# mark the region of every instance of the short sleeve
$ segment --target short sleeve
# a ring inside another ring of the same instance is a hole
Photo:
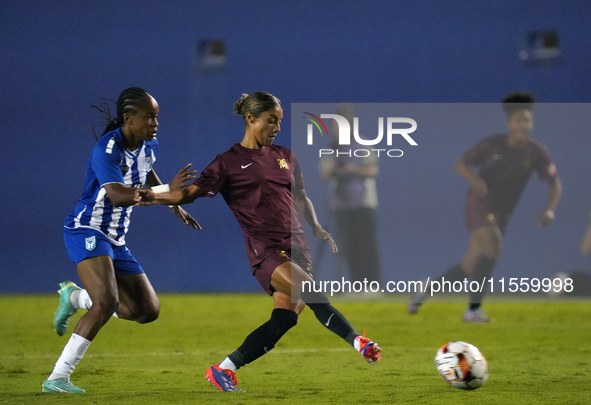
[[[483,163],[490,149],[490,142],[489,138],[485,138],[479,142],[467,151],[463,155],[465,161],[469,164],[473,166],[477,166]]]
[[[215,159],[204,169],[199,177],[192,183],[200,188],[209,192],[210,196],[216,195],[224,186],[228,178],[228,172],[227,167],[223,158],[221,155],[217,155]]]
[[[543,145],[535,143],[535,164],[534,168],[538,174],[539,179],[543,181],[550,181],[557,176],[557,169],[550,156],[548,149]]]
[[[123,175],[119,166],[120,160],[120,150],[114,138],[111,139],[106,146],[103,143],[99,143],[93,147],[91,155],[91,166],[101,187],[109,183],[124,183]]]
[[[293,182],[294,182],[292,186],[293,190],[300,190],[304,189],[304,181],[299,162],[294,152],[291,152],[291,162],[293,178]]]

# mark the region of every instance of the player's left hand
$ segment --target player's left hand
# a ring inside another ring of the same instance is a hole
[[[315,237],[319,238],[319,239],[328,241],[329,244],[333,253],[337,253],[338,252],[338,248],[331,235],[319,225],[315,227],[314,228],[313,233]]]
[[[202,229],[202,228],[196,220],[187,212],[181,207],[179,206],[174,205],[170,207],[173,213],[186,225],[188,225],[195,229],[203,230]]]
[[[537,215],[538,226],[542,227],[546,226],[553,222],[555,217],[554,212],[555,211],[550,210],[546,210],[541,213]]]

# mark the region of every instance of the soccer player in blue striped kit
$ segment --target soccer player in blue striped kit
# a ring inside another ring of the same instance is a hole
[[[235,371],[269,352],[284,334],[297,324],[298,317],[307,304],[323,325],[353,346],[370,365],[381,359],[380,346],[356,332],[342,314],[331,305],[325,294],[301,291],[302,281],[312,282],[312,263],[300,216],[302,214],[318,238],[328,241],[335,253],[336,246],[330,234],[319,225],[312,203],[305,194],[303,178],[297,158],[288,148],[272,145],[279,130],[283,114],[280,101],[267,92],[257,92],[244,96],[234,104],[234,111],[244,119],[246,128],[243,140],[215,158],[213,162],[203,170],[200,177],[186,188],[158,194],[146,189],[136,191],[138,205],[189,203],[200,197],[221,194],[239,222],[245,238],[247,254],[252,272],[261,286],[273,298],[274,306],[270,319],[250,334],[239,348],[222,361],[206,370],[206,378],[221,391],[239,391]]]
[[[54,328],[61,337],[67,329],[69,318],[80,308],[88,310],[79,320],[70,339],[66,345],[52,372],[42,386],[42,393],[81,393],[86,392],[70,382],[70,375],[104,324],[113,316],[142,323],[152,322],[158,318],[160,307],[158,298],[143,269],[125,245],[125,235],[128,229],[136,189],[144,186],[170,189],[181,188],[185,180],[194,179],[190,172],[183,170],[176,175],[169,185],[163,186],[152,167],[156,159],[159,106],[155,99],[141,88],[131,87],[122,92],[117,101],[117,117],[113,118],[107,113],[108,123],[101,137],[93,148],[88,163],[83,194],[75,208],[68,216],[64,225],[64,239],[70,259],[76,264],[79,276],[86,289],[82,289],[70,281],[60,282],[60,303],[54,317]],[[187,225],[200,229],[199,225],[188,213],[178,206],[173,206],[171,211]]]

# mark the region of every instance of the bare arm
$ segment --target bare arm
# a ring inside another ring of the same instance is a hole
[[[170,189],[178,189],[188,187],[184,182],[194,179],[196,171],[189,171],[191,164],[188,164],[176,174],[169,184]],[[184,224],[192,227],[195,229],[202,229],[199,223],[185,210],[177,205],[168,205],[174,215],[180,219]],[[161,185],[162,183],[154,170],[152,170],[148,175],[146,186],[151,187]]]
[[[134,196],[135,197],[136,188],[126,186],[121,183],[108,183],[103,186],[111,203],[116,207],[125,207],[130,206],[135,204]]]
[[[185,188],[179,189],[172,189],[168,192],[160,193],[155,193],[149,189],[136,189],[135,192],[134,199],[135,205],[141,206],[158,204],[163,205],[182,205],[191,203],[198,198],[206,195],[207,191],[202,189],[192,184]]]
[[[555,216],[554,212],[557,206],[561,196],[562,190],[561,182],[559,177],[555,175],[549,182],[549,186],[547,202],[546,207],[544,211],[537,215],[538,222],[541,227],[545,226],[553,222]]]
[[[455,169],[458,174],[467,180],[475,191],[480,197],[485,197],[488,193],[488,188],[485,181],[479,176],[473,172],[463,156],[456,161],[455,165]]]
[[[313,204],[309,198],[308,198],[304,189],[294,191],[295,201],[299,211],[313,230],[313,235],[322,240],[327,240],[329,243],[333,252],[336,253],[338,249],[330,233],[323,229],[319,223],[317,218]]]
[[[149,187],[155,186],[163,184],[159,178],[154,170],[152,169],[148,174],[146,182],[146,186]]]

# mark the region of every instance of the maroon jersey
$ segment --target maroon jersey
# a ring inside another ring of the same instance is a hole
[[[247,149],[236,143],[227,151],[217,156],[212,163],[205,168],[193,184],[208,192],[211,197],[220,192],[237,219],[245,239],[247,255],[251,266],[258,264],[276,250],[287,250],[293,247],[301,251],[311,263],[309,250],[299,214],[291,191],[304,189],[303,178],[297,158],[288,148],[273,145],[260,149]]]
[[[558,174],[546,147],[530,138],[522,148],[512,148],[508,142],[508,134],[489,136],[478,143],[464,154],[464,159],[471,165],[480,167],[479,176],[486,182],[489,192],[484,201],[489,208],[494,211],[499,211],[510,215],[519,199],[522,192],[533,171],[537,172],[540,180],[549,181]],[[471,187],[468,192],[468,198],[478,198]]]

